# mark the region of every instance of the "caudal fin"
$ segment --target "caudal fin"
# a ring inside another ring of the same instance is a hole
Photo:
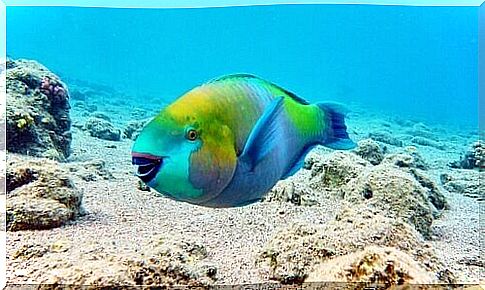
[[[356,147],[356,143],[351,140],[347,132],[347,128],[345,124],[345,116],[348,110],[346,110],[344,106],[336,103],[317,103],[316,105],[325,112],[326,119],[328,117],[329,127],[327,137],[322,144],[327,147],[332,149],[343,150],[352,149]]]

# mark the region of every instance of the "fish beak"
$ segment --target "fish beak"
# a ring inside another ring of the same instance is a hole
[[[149,154],[132,152],[132,164],[138,166],[136,174],[143,182],[147,183],[154,179],[163,164],[163,157],[156,156]]]

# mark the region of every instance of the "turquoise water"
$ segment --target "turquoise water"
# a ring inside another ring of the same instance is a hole
[[[187,9],[132,9],[52,7],[7,7],[7,52],[11,57],[35,59],[63,77],[108,85],[135,97],[147,94],[159,96],[161,105],[171,101],[192,87],[216,76],[238,72],[252,73],[277,83],[310,101],[329,100],[361,105],[365,108],[407,118],[411,117],[431,122],[474,126],[478,122],[478,7],[424,7],[341,5],[279,5],[270,6]]]

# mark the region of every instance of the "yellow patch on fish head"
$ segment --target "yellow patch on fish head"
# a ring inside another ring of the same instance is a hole
[[[163,162],[155,177],[146,183],[152,188],[174,199],[200,204],[218,195],[227,185],[231,181],[236,165],[235,138],[229,127],[222,123],[219,117],[215,114],[211,104],[200,94],[194,94],[192,98],[183,97],[165,109],[142,130],[133,148],[134,156],[148,156],[144,154],[162,157]]]
[[[236,166],[237,161],[235,145],[235,138],[234,134],[227,124],[224,123],[224,111],[213,102],[210,94],[214,93],[206,87],[201,87],[188,93],[168,108],[172,115],[181,122],[185,120],[197,131],[198,140],[200,140],[201,144],[197,151],[193,152],[190,157],[190,180],[194,187],[203,190],[205,199],[208,200],[218,195],[227,185],[232,179]]]

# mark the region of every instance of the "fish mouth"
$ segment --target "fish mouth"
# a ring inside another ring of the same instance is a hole
[[[141,179],[145,183],[147,183],[154,179],[163,164],[163,157],[151,155],[151,154],[132,152],[132,164],[138,166],[137,171],[135,175]]]

